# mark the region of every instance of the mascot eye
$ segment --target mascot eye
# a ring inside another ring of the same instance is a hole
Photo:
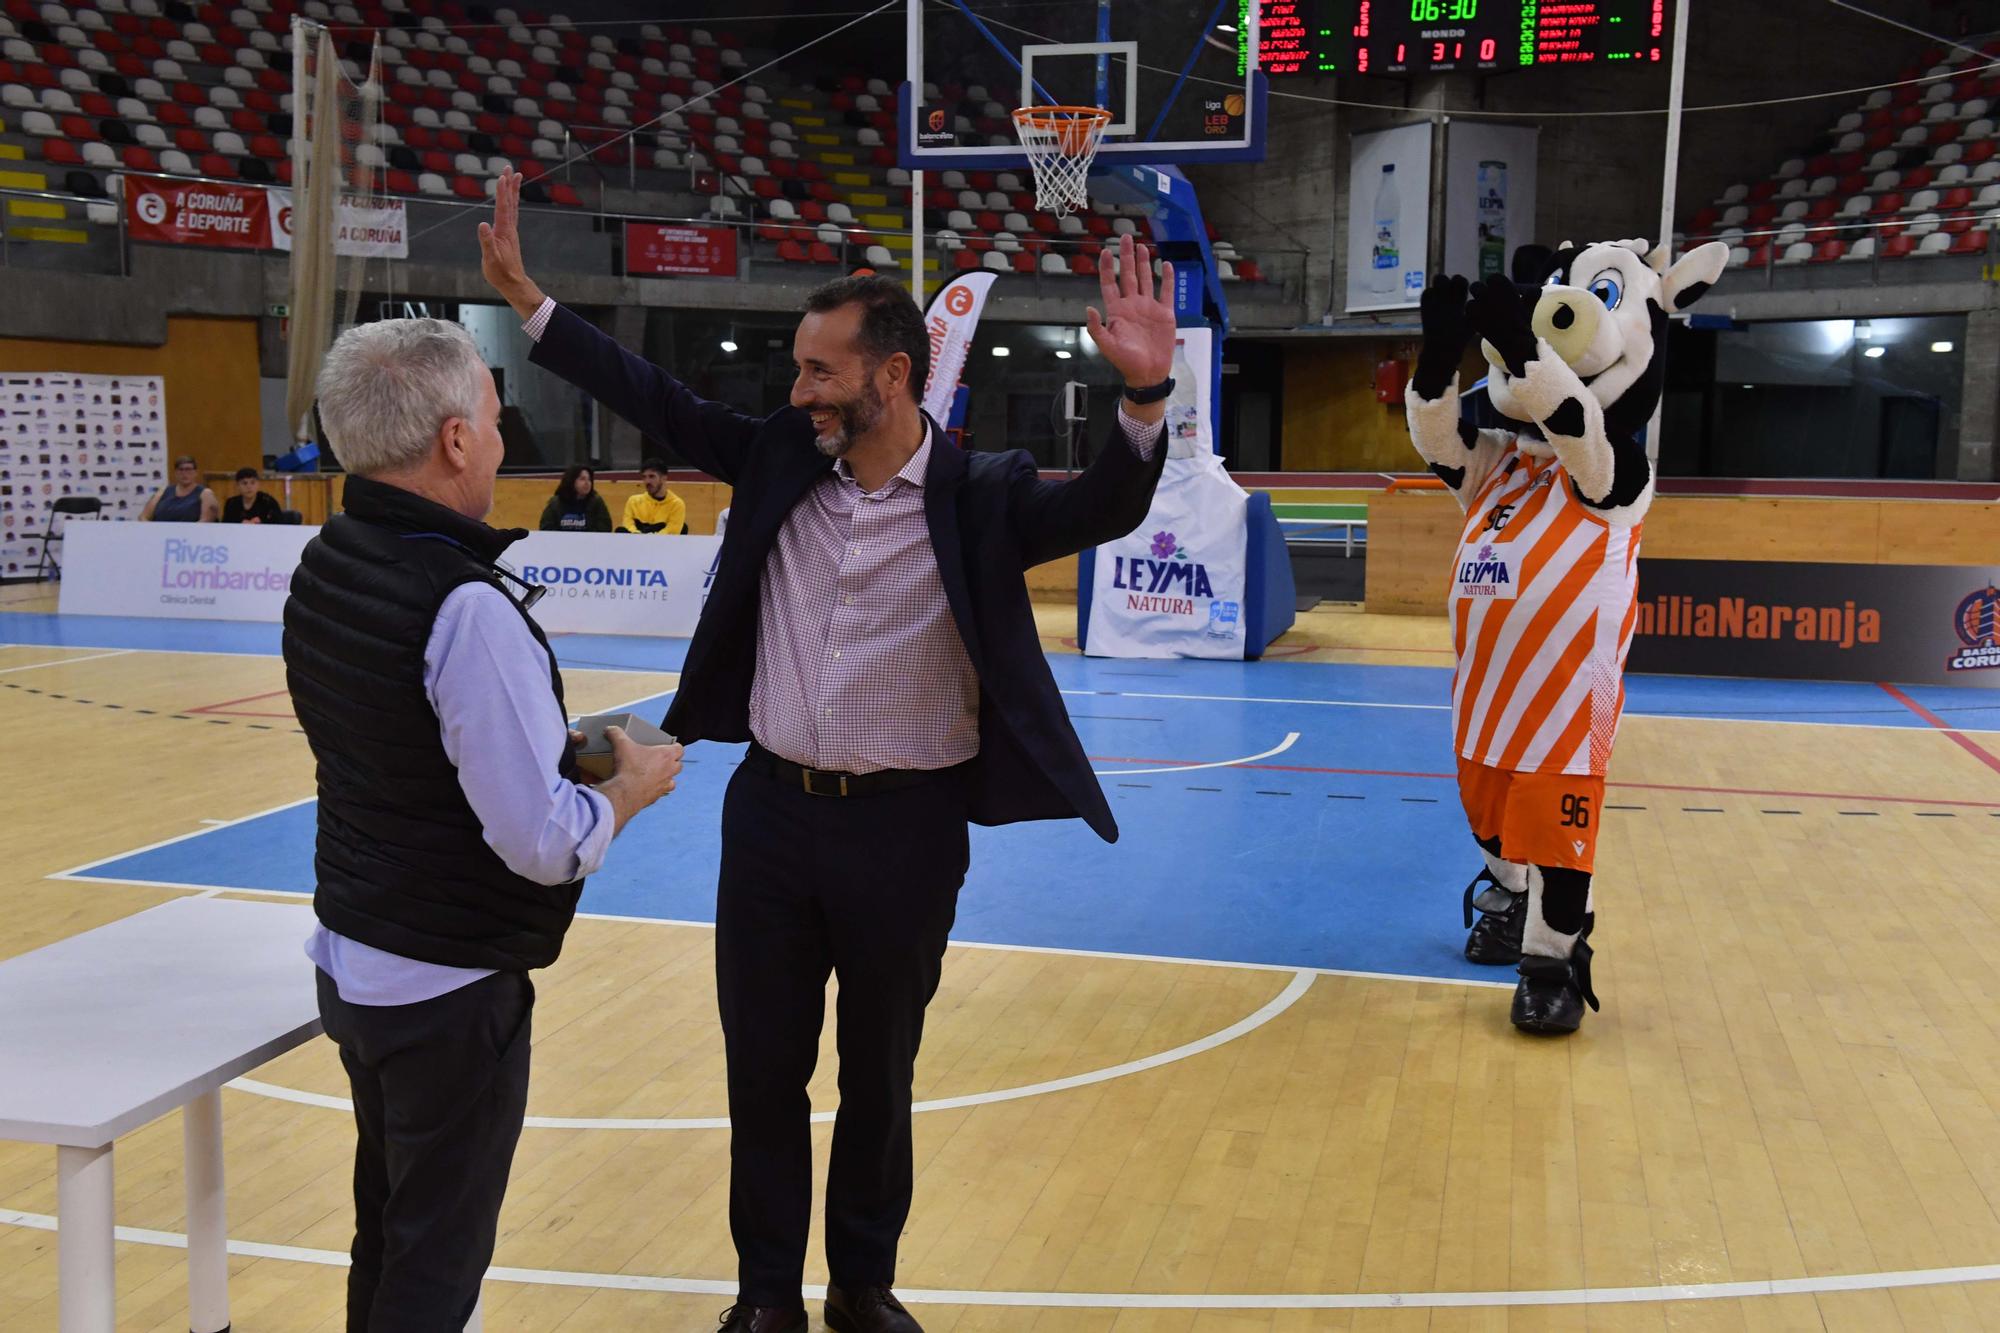
[[[1589,291],[1608,309],[1617,309],[1622,295],[1620,284],[1613,276],[1607,274],[1599,277],[1591,284]]]

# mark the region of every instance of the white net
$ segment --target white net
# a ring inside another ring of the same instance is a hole
[[[341,206],[376,206],[384,192],[386,164],[379,141],[381,94],[379,43],[352,47],[344,62],[331,32],[311,21],[293,19],[293,102],[290,325],[287,372],[287,415],[299,440],[309,439],[317,375],[326,350],[341,328],[355,323],[368,277],[367,258],[339,253]]]
[[[1087,178],[1103,135],[1112,118],[1110,111],[1097,107],[1041,106],[1018,109],[1011,114],[1037,184],[1037,208],[1061,215],[1087,206]]]

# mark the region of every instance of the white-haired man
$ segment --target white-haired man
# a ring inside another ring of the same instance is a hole
[[[306,950],[317,966],[321,1015],[349,1076],[358,1131],[354,1184],[357,1218],[348,1296],[349,1333],[432,1333],[461,1327],[476,1305],[526,1104],[533,988],[526,973],[555,961],[583,884],[627,820],[674,788],[681,748],[640,746],[613,729],[614,774],[593,789],[577,783],[559,670],[528,609],[537,594],[498,562],[522,533],[485,525],[503,452],[493,379],[463,327],[419,318],[363,325],[343,334],[327,355],[319,385],[319,412],[335,456],[348,471],[342,510],[305,549],[286,605],[283,650],[291,696],[318,765],[317,929]]]

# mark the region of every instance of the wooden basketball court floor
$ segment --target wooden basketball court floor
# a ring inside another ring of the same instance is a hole
[[[1342,611],[1309,615],[1274,660],[1248,665],[1096,662],[1065,653],[1064,612],[1048,609],[1045,642],[1125,831],[1115,848],[1065,824],[981,832],[918,1075],[917,1186],[898,1285],[930,1330],[1960,1329],[2000,1326],[2000,933],[1991,899],[2000,843],[2000,696],[1990,692],[1634,678],[1599,863],[1599,1013],[1569,1042],[1525,1040],[1506,1024],[1507,980],[1458,960],[1458,893],[1476,865],[1448,773],[1442,626]],[[489,1330],[711,1329],[733,1290],[710,920],[719,789],[735,750],[699,746],[680,791],[620,838],[558,965],[540,976],[533,1093],[485,1298]],[[310,889],[311,761],[288,710],[274,627],[59,620],[31,599],[1,615],[0,956],[10,956],[182,894]],[[236,1329],[340,1329],[351,1132],[337,1060],[322,1040],[224,1093]],[[119,1143],[120,1329],[185,1329],[179,1127],[172,1116]],[[56,1328],[53,1153],[0,1143],[0,1330]],[[656,699],[673,686],[680,644],[575,637],[557,643],[578,710]],[[835,1102],[830,1040],[813,1091],[822,1112]],[[824,1280],[816,1235],[807,1281]]]

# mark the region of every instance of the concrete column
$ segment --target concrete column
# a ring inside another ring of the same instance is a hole
[[[1996,437],[2000,437],[2000,309],[1989,308],[1968,312],[1964,345],[1964,367],[1960,411],[1959,444],[1955,475],[1961,481],[1991,481],[2000,476],[1996,468]]]
[[[644,445],[638,429],[599,404],[597,411],[597,456],[600,466],[606,469],[635,470],[644,451]],[[602,326],[609,335],[629,350],[644,355],[647,314],[645,307],[622,305],[613,308]]]

